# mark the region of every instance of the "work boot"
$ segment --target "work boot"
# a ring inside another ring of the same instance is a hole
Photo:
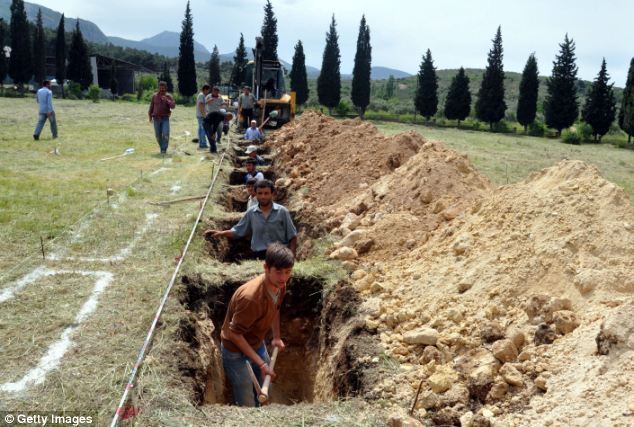
[[[34,133],[33,138],[33,139],[37,141],[38,139],[39,141],[39,135],[35,135]]]

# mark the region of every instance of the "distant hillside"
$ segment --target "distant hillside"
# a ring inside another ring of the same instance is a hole
[[[413,109],[413,100],[416,87],[416,75],[403,78],[398,78],[393,98],[386,100],[381,98],[386,81],[374,80],[372,86],[371,109],[388,111],[400,113],[411,113]],[[515,117],[519,93],[519,86],[521,78],[521,73],[506,71],[505,76],[505,99],[507,106],[507,117]],[[438,107],[441,115],[442,113],[449,86],[458,70],[451,69],[437,70],[439,103]],[[481,85],[484,69],[465,69],[466,73],[470,80],[470,89],[472,96],[472,116],[474,113],[474,107],[477,97],[477,93]],[[547,77],[541,75],[538,96],[538,111],[541,112],[547,89],[546,84]],[[592,82],[579,80],[577,84],[579,102],[581,107],[585,101],[586,93]],[[309,79],[310,94],[308,102],[309,105],[317,106],[316,79]],[[343,80],[342,85],[342,99],[351,104],[350,96],[351,86],[351,80]],[[615,95],[619,105],[622,98],[623,89],[615,87]]]
[[[220,54],[220,61],[221,63],[225,62],[229,62],[233,63],[233,58],[236,52],[232,52],[224,53]],[[311,66],[306,66],[308,78],[316,78],[319,74],[319,69]],[[291,71],[292,64],[284,60],[279,60],[289,73]],[[253,47],[246,47],[248,61],[253,59]]]
[[[164,31],[154,36],[138,41],[128,40],[123,38],[111,36],[107,38],[112,44],[124,47],[129,47],[163,55],[169,57],[178,57],[179,53],[180,38],[180,34],[176,32]],[[194,40],[194,50],[195,60],[199,62],[209,61],[210,53],[204,45]]]
[[[373,66],[371,69],[371,80],[383,80],[388,79],[391,74],[396,78],[403,78],[411,76],[409,73],[399,70],[381,66]],[[342,74],[341,76],[342,80],[352,80],[352,74]]]
[[[28,20],[32,22],[36,21],[38,11],[41,7],[42,12],[43,24],[45,28],[56,29],[61,18],[61,13],[40,5],[24,2]],[[90,21],[80,19],[80,28],[84,37],[89,41],[97,43],[108,43],[108,37],[101,31],[97,25]],[[8,24],[11,15],[10,12],[11,0],[0,0],[0,18],[3,18]],[[69,32],[75,28],[76,24],[76,19],[71,17],[65,16],[65,29]]]

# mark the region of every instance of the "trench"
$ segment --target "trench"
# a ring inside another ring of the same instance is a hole
[[[346,324],[354,320],[359,299],[352,287],[344,282],[339,283],[328,293],[324,288],[324,283],[319,279],[311,277],[293,277],[287,286],[287,291],[280,313],[281,336],[287,348],[279,355],[275,369],[279,376],[271,388],[270,402],[289,406],[302,402],[309,403],[358,396],[364,389],[364,374],[361,366],[356,366],[355,343],[364,332],[362,328],[352,328],[350,334],[341,334]],[[185,291],[180,295],[180,302],[193,315],[181,322],[178,335],[186,345],[187,356],[182,358],[184,362],[180,367],[182,375],[192,378],[192,399],[197,405],[218,404],[225,405],[233,402],[231,390],[223,373],[220,349],[220,332],[231,296],[247,280],[230,280],[220,283],[206,283],[198,278],[184,276]],[[341,340],[351,344],[341,346]]]
[[[316,277],[294,276],[287,285],[287,292],[280,311],[281,336],[286,345],[285,351],[279,354],[275,370],[278,376],[271,389],[271,402],[286,405],[301,403],[323,402],[362,395],[366,390],[366,367],[359,362],[360,356],[372,355],[377,351],[376,338],[363,325],[356,312],[360,299],[353,287],[345,281],[333,284]],[[238,287],[254,277],[224,277],[211,282],[199,276],[183,276],[178,299],[188,314],[181,319],[177,332],[178,368],[184,383],[189,384],[191,400],[197,405],[226,405],[234,402],[224,374],[220,349],[220,332],[231,298]],[[227,174],[228,185],[215,201],[227,212],[220,218],[211,218],[208,226],[218,230],[226,230],[235,225],[246,208],[248,196],[244,190],[244,169],[235,169]],[[242,239],[209,239],[206,249],[209,256],[224,264],[241,262],[251,258],[250,237]],[[310,256],[311,240],[324,234],[319,227],[303,223],[297,212],[290,212],[300,235],[299,260]],[[234,145],[233,165],[240,165],[245,152],[240,146]],[[286,188],[278,188],[274,200],[283,205],[289,195]],[[260,168],[266,178],[275,181],[277,172],[272,168]],[[270,147],[259,146],[259,154],[270,154]],[[300,248],[303,240],[308,250]]]

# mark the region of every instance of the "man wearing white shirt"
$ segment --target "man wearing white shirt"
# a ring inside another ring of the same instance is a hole
[[[264,139],[264,136],[261,130],[257,127],[257,123],[255,119],[251,121],[251,126],[247,129],[244,136],[246,140],[253,141],[260,141]]]
[[[47,119],[49,120],[53,139],[58,137],[55,113],[53,108],[52,99],[53,95],[50,89],[51,83],[48,79],[42,82],[42,87],[37,91],[36,98],[39,108],[39,112],[38,121],[33,136],[34,140],[39,140],[39,137]]]

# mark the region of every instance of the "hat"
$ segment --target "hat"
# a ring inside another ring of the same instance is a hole
[[[251,145],[247,147],[245,151],[246,154],[251,154],[249,153],[255,152],[257,151],[257,147],[255,145]]]

